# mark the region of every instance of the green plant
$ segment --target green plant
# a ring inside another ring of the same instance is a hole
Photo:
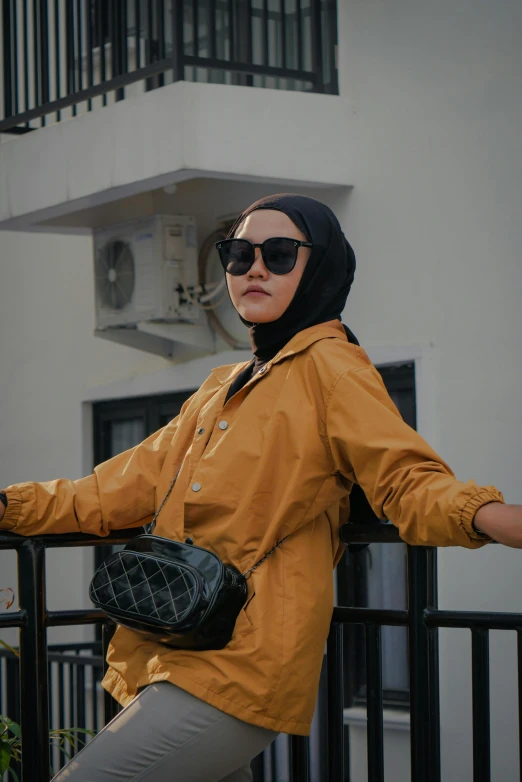
[[[14,648],[1,639],[0,640],[0,646],[1,646],[5,648],[16,656],[19,657],[19,652]]]
[[[9,773],[16,782],[20,782],[12,766],[13,762],[19,762],[21,758],[21,729],[19,724],[0,714],[0,779],[5,772]],[[87,740],[80,738],[80,734],[93,737],[96,733],[86,728],[52,729],[49,734],[51,745],[58,746],[59,752],[67,759],[71,758],[68,748],[76,748],[79,744],[84,746]],[[51,767],[50,772],[51,776],[55,773]]]
[[[20,726],[16,723],[6,717],[0,716],[0,778],[7,770],[16,782],[18,782],[18,778],[14,770],[11,766],[12,761],[19,761],[21,756],[21,739]]]
[[[15,782],[20,782],[11,764],[21,761],[21,729],[19,724],[7,717],[0,715],[0,780],[7,771]],[[52,729],[49,735],[51,746],[57,746],[60,752],[67,760],[71,757],[66,747],[75,748],[86,743],[85,739],[80,738],[80,734],[93,737],[96,732],[81,728],[72,727],[67,729]],[[4,604],[6,611],[14,604],[15,594],[11,588],[0,588],[0,605]],[[0,646],[5,648],[19,658],[19,651],[0,638]],[[54,773],[51,767],[50,771],[51,777]],[[8,593],[4,597],[3,593]]]
[[[11,764],[21,761],[21,730],[20,725],[7,717],[0,715],[0,780],[7,771],[15,782],[20,782]],[[96,732],[83,728],[72,727],[67,729],[51,729],[49,736],[51,744],[58,747],[60,752],[67,760],[71,757],[66,747],[73,748],[86,743],[85,739],[80,738],[80,734],[93,737]],[[0,645],[19,657],[19,651],[0,639]],[[54,773],[51,767],[50,771],[51,777]]]

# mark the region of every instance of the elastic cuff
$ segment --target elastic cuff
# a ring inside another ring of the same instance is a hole
[[[8,505],[0,523],[0,529],[6,530],[10,530],[16,527],[22,508],[22,496],[19,490],[14,486],[5,488],[4,490],[8,500]]]
[[[494,486],[482,487],[482,488],[468,500],[462,509],[460,517],[460,523],[470,538],[474,540],[487,541],[492,541],[491,537],[477,530],[473,526],[473,520],[479,508],[492,502],[497,502],[504,503],[505,501],[501,492],[497,490]]]

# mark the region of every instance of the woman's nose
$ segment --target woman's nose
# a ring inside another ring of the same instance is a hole
[[[255,248],[255,259],[254,263],[250,269],[248,273],[249,276],[258,277],[266,277],[268,274],[268,270],[267,270],[263,260],[260,248]]]

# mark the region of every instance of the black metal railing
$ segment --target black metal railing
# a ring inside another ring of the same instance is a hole
[[[328,93],[338,93],[336,58],[337,9],[335,0],[199,0],[2,0],[2,23],[1,60],[3,67],[3,114],[0,118],[0,132],[23,133],[36,129],[36,119],[45,126],[47,117],[59,122],[67,108],[74,117],[80,104],[86,112],[92,110],[97,98],[100,105],[106,105],[111,92],[115,101],[125,98],[125,87],[142,81],[147,90],[180,80],[205,81]]]
[[[408,628],[409,646],[411,736],[411,782],[440,782],[440,742],[438,628],[468,628],[472,634],[473,782],[491,782],[488,634],[490,630],[511,630],[518,634],[519,713],[522,717],[522,614],[451,611],[437,609],[436,549],[422,547],[408,547],[408,610],[335,607],[327,646],[326,673],[319,697],[321,723],[327,722],[327,733],[320,745],[320,766],[327,769],[327,782],[346,782],[350,780],[349,753],[345,730],[343,692],[343,625],[364,625],[366,640],[366,679],[368,782],[384,782],[382,661],[381,631],[383,626],[404,626]],[[10,703],[12,717],[20,717],[22,729],[22,782],[48,782],[50,715],[58,712],[57,725],[99,728],[114,716],[119,707],[105,692],[103,709],[91,702],[89,715],[85,700],[85,669],[91,668],[91,684],[97,682],[103,673],[105,652],[111,631],[102,613],[96,610],[70,611],[48,611],[46,606],[45,553],[47,548],[74,546],[99,546],[124,543],[138,533],[130,529],[103,539],[79,534],[25,538],[6,533],[0,534],[0,550],[15,549],[18,557],[19,611],[0,614],[0,628],[16,627],[20,630],[19,660],[8,653],[0,655],[10,670],[2,678],[8,691],[0,694],[0,704]],[[82,645],[64,644],[54,648],[46,646],[47,627],[93,624],[104,626],[103,646],[91,644],[85,657],[79,654]],[[397,529],[390,524],[370,525],[347,524],[341,529],[341,537],[349,544],[400,543]],[[311,782],[310,740],[301,737],[289,737],[290,779],[294,782]],[[64,698],[64,668],[70,667],[68,699]],[[256,780],[264,781],[263,763],[257,760]],[[278,782],[273,761],[267,778]],[[54,662],[58,667],[54,677],[50,671]],[[69,723],[65,711],[67,700],[69,711]],[[96,700],[94,685],[91,696]]]
[[[522,773],[522,614],[438,610],[437,604],[437,579],[436,548],[408,546],[408,610],[382,610],[335,606],[327,649],[329,690],[328,707],[328,782],[346,782],[350,777],[343,737],[343,624],[359,624],[364,626],[366,639],[368,782],[384,781],[382,668],[381,627],[386,626],[406,626],[409,634],[411,781],[416,782],[441,782],[438,635],[438,628],[465,628],[471,631],[472,657],[473,782],[491,782],[489,660],[489,630],[511,630],[517,633],[520,775]],[[376,525],[347,524],[341,530],[341,537],[347,544],[401,543],[397,529],[390,524]],[[308,747],[303,745],[296,750],[295,766],[305,771],[293,779],[310,782],[306,772]]]
[[[14,549],[17,556],[19,610],[0,613],[0,629],[19,628],[19,645],[16,653],[0,646],[0,713],[21,724],[22,738],[22,764],[13,768],[22,782],[49,782],[49,767],[56,772],[64,763],[66,758],[49,740],[50,729],[79,728],[78,738],[82,738],[81,730],[97,731],[110,721],[121,708],[108,693],[99,691],[99,686],[106,669],[105,657],[114,626],[100,610],[48,611],[46,599],[46,572],[45,551],[50,548],[95,546],[100,547],[124,544],[141,531],[134,529],[112,534],[103,538],[77,534],[55,535],[26,538],[8,533],[0,533],[0,551]],[[102,642],[47,644],[47,628],[95,624],[102,627]],[[277,757],[272,747],[266,758],[259,756],[253,763],[255,782],[265,782],[265,767],[268,766],[270,779],[276,782]],[[75,746],[66,745],[69,756],[82,749],[79,740]]]
[[[45,553],[47,548],[89,546],[125,543],[136,534],[135,530],[126,531],[103,538],[75,534],[26,538],[8,533],[0,534],[0,550],[15,549],[17,556],[19,610],[0,614],[0,631],[5,628],[19,628],[18,660],[3,652],[7,668],[5,680],[6,693],[4,703],[9,709],[7,716],[20,722],[22,734],[22,782],[48,782],[51,757],[49,740],[50,722],[53,713],[49,666],[56,662],[63,667],[58,669],[58,727],[66,727],[63,673],[65,662],[70,666],[68,693],[70,722],[76,727],[87,727],[87,720],[85,710],[85,670],[87,666],[92,669],[94,682],[105,668],[105,662],[100,663],[94,654],[89,658],[70,654],[68,660],[64,660],[64,651],[80,651],[70,644],[49,649],[47,643],[47,628],[56,627],[102,624],[103,630],[101,654],[104,661],[113,626],[101,611],[95,610],[48,611],[46,601],[46,580]],[[117,712],[119,705],[105,692],[102,724],[106,724]],[[101,727],[97,707],[96,715],[92,714],[93,729]]]
[[[60,731],[73,729],[69,740],[64,743],[64,751],[59,747],[58,735],[51,745],[51,766],[55,772],[64,764],[68,757],[74,756],[93,732],[97,732],[106,722],[108,718],[100,685],[104,669],[102,641],[48,645],[49,730]],[[19,658],[16,652],[0,647],[0,714],[20,723],[20,681]],[[13,770],[19,775],[20,767]]]

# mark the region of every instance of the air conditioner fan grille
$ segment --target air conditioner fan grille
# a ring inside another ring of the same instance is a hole
[[[95,269],[96,286],[100,304],[105,307],[112,310],[121,310],[131,301],[135,284],[135,272],[134,259],[129,244],[122,240],[117,239],[107,242],[99,251],[96,256]]]

